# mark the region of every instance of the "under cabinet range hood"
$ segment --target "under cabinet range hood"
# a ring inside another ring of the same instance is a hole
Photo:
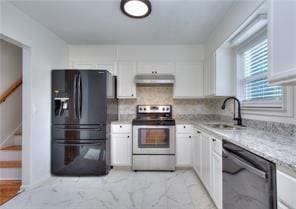
[[[135,82],[136,84],[153,85],[173,85],[175,81],[175,79],[174,75],[170,74],[139,74],[135,76]]]

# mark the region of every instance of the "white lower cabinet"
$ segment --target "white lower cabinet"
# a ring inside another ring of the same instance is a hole
[[[131,166],[132,164],[132,136],[131,125],[127,125],[123,124],[124,125],[111,125],[111,165],[116,166]],[[120,132],[121,130],[122,128],[122,132]]]
[[[212,145],[213,149],[212,156],[212,189],[211,194],[214,201],[218,209],[222,209],[222,193],[223,195],[222,186],[222,157],[220,152],[218,151],[220,150],[218,146],[221,146],[222,149],[222,145],[220,140],[213,138],[212,139]],[[214,149],[217,148],[219,149]]]
[[[277,193],[278,209],[296,209],[296,197],[296,174],[294,173],[288,173],[284,171],[280,170],[277,170]]]
[[[198,175],[201,175],[201,171],[202,153],[201,135],[201,133],[198,129],[194,129],[194,132],[193,137],[194,135],[193,142],[193,168]]]
[[[222,149],[222,141],[197,129],[194,129],[193,154],[193,168],[197,174],[200,178],[205,187],[211,196],[218,209],[222,209]]]
[[[205,186],[209,193],[210,191],[211,193],[211,163],[212,153],[211,155],[212,150],[211,145],[210,136],[206,134],[202,133],[201,136],[202,150],[202,154],[201,173],[201,177]]]
[[[188,134],[185,133],[179,134],[177,132],[176,137],[176,166],[185,167],[191,167],[192,165],[192,145],[193,140],[192,133],[188,133]]]

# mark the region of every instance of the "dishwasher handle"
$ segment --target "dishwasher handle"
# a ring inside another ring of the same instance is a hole
[[[264,179],[267,179],[267,173],[259,169],[258,169],[246,162],[241,158],[236,155],[229,152],[224,149],[223,150],[223,156],[232,160],[236,163],[249,171],[254,174]]]

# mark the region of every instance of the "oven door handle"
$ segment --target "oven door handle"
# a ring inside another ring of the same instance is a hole
[[[224,149],[223,150],[223,156],[230,159],[236,163],[249,171],[254,174],[264,179],[267,179],[267,173],[261,170],[256,168],[248,163],[243,161],[243,159],[229,152]]]

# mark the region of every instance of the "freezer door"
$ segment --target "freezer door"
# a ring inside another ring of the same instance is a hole
[[[89,176],[104,175],[108,173],[109,169],[106,165],[106,141],[98,141],[98,142],[86,144],[77,144],[52,142],[52,146],[51,165],[51,170],[52,174],[56,175],[69,176]]]
[[[79,126],[71,125],[61,126],[63,125],[53,126],[52,129],[52,137],[53,141],[62,141],[74,143],[84,143],[84,141],[105,140],[106,140],[106,127],[105,123],[100,125],[91,125],[93,126],[87,125],[83,125]]]

